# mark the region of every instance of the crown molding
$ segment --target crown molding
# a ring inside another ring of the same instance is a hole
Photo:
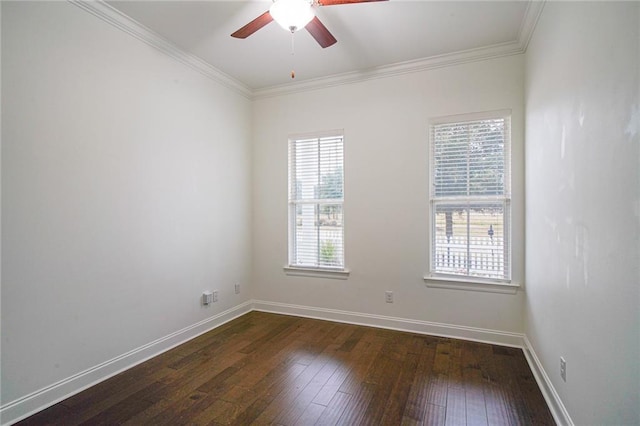
[[[425,58],[392,64],[363,70],[344,73],[331,76],[263,88],[254,90],[252,99],[257,99],[290,94],[348,84],[418,72],[471,62],[479,61],[523,53],[518,42],[505,43]]]
[[[208,78],[238,93],[247,99],[251,99],[253,94],[250,88],[234,78],[224,73],[198,57],[185,51],[148,28],[109,5],[102,0],[67,0],[72,4],[90,13],[117,28],[167,55],[198,72]]]
[[[316,90],[336,86],[361,82],[369,80],[419,72],[444,67],[525,53],[530,40],[546,0],[533,0],[528,3],[516,41],[508,42],[414,60],[377,67],[364,70],[344,73],[331,76],[257,89],[253,91],[253,99],[259,99],[290,94],[312,90]]]
[[[545,4],[547,0],[533,0],[528,3],[526,12],[521,25],[518,36],[518,43],[523,54],[527,49],[527,48]]]
[[[68,1],[121,30],[144,42],[211,79],[251,100],[279,96],[361,82],[423,71],[467,63],[514,55],[523,54],[526,50],[546,0],[533,0],[529,2],[516,40],[493,45],[377,67],[292,83],[253,89],[221,71],[197,56],[186,52],[146,27],[101,0],[68,0]]]

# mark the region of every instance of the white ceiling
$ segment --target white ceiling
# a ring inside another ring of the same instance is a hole
[[[454,54],[473,52],[489,47],[496,49],[506,46],[522,46],[533,10],[529,1],[413,1],[403,0],[318,7],[315,13],[339,42],[323,50],[305,29],[295,33],[295,55],[291,56],[291,35],[273,22],[246,39],[234,39],[230,34],[267,10],[272,1],[148,1],[109,1],[108,4],[177,46],[184,51],[196,56],[255,91],[292,82],[290,75],[292,68],[296,71],[296,82],[368,70],[409,61],[428,60]]]

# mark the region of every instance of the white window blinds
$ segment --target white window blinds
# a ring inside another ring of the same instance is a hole
[[[328,269],[344,269],[344,241],[343,208],[344,193],[343,182],[343,135],[332,135],[317,137],[300,137],[289,140],[289,266]]]
[[[430,125],[431,157],[431,191],[430,195],[432,235],[431,248],[431,274],[447,274],[467,276],[503,281],[510,281],[510,116],[503,114],[497,114],[486,118],[466,120],[441,121]]]

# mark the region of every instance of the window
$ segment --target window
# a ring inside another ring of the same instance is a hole
[[[289,263],[290,267],[332,270],[344,270],[344,232],[343,209],[344,192],[343,153],[343,135],[337,133],[297,137],[289,139]]]
[[[510,258],[510,112],[499,112],[473,116],[453,117],[432,121],[430,128],[431,180],[430,200],[431,226],[431,276],[448,275],[491,281],[509,282],[511,277]]]

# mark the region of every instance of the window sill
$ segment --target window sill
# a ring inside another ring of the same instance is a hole
[[[508,294],[516,294],[520,288],[520,284],[497,282],[493,282],[481,280],[475,280],[472,278],[460,278],[437,276],[425,276],[424,279],[427,287],[434,288],[454,289],[459,290],[473,291]]]
[[[349,271],[345,269],[341,270],[335,269],[318,269],[295,267],[290,266],[286,266],[283,268],[286,275],[293,276],[311,277],[322,278],[337,279],[346,280],[349,276]]]

